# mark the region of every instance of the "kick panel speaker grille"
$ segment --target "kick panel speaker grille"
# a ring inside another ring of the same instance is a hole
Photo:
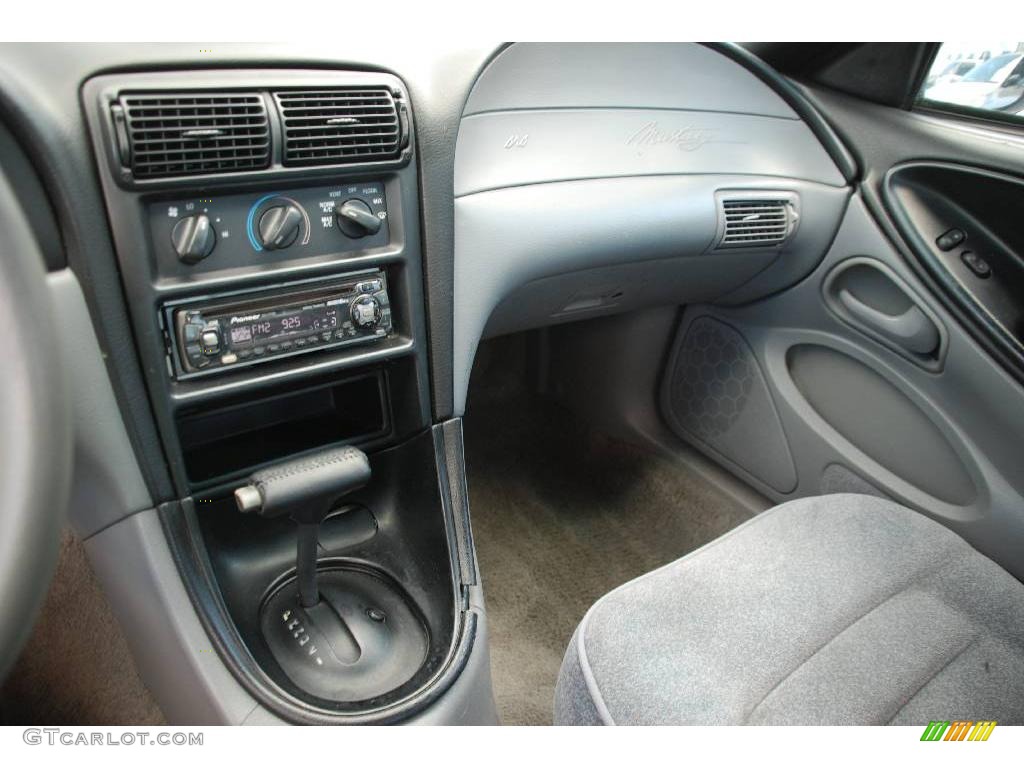
[[[721,248],[738,247],[772,247],[780,245],[791,235],[797,219],[795,206],[792,199],[744,198],[722,197],[720,201],[720,235],[717,247]]]
[[[169,93],[121,94],[118,105],[123,115],[129,164],[134,176],[139,179],[148,179],[265,169],[270,163],[270,128],[265,102],[259,94],[204,92],[175,92]]]
[[[669,424],[677,434],[699,445],[706,446],[773,488],[786,494],[796,486],[796,472],[785,436],[760,366],[742,335],[732,327],[712,317],[702,316],[693,320],[677,340],[663,387],[663,404]]]
[[[281,117],[284,136],[284,165],[289,166],[307,166],[358,163],[396,158],[400,153],[402,134],[398,106],[390,90],[384,87],[354,86],[318,90],[280,91],[274,93]]]

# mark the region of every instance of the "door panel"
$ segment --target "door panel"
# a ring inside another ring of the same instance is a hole
[[[1024,388],[978,344],[888,240],[860,194],[854,195],[836,238],[822,263],[809,278],[772,298],[740,307],[691,306],[686,310],[675,341],[677,356],[690,324],[705,316],[735,329],[752,352],[764,376],[788,452],[796,469],[796,485],[785,493],[766,481],[763,467],[730,453],[675,430],[775,501],[836,491],[871,492],[891,497],[945,523],[1017,575],[1024,577],[1024,463],[1019,460],[1024,432]],[[833,298],[837,285],[884,315],[899,317],[914,307],[939,336],[935,350],[925,355],[908,351],[854,317],[844,316]],[[668,395],[674,384],[670,364],[663,385],[662,406],[669,425],[680,423]],[[751,442],[775,440],[773,422],[762,418],[758,432],[745,438]]]
[[[1024,380],[1024,236],[1019,224],[1024,194],[1024,131],[945,115],[886,107],[833,91],[806,86],[805,91],[856,154],[862,175],[836,238],[823,262],[808,279],[771,299],[740,307],[688,307],[682,326],[703,314],[725,322],[742,335],[763,370],[798,477],[794,489],[783,494],[760,480],[753,468],[702,447],[776,500],[842,490],[886,495],[947,524],[1020,578],[1024,574]],[[770,424],[761,428],[761,439],[775,428]],[[964,234],[944,238],[953,229]]]
[[[1024,383],[1024,349],[1013,327],[1020,328],[1020,267],[1024,244],[1019,225],[1024,179],[1024,130],[1015,125],[988,123],[936,112],[907,110],[883,106],[821,87],[804,87],[805,93],[823,112],[858,158],[862,177],[858,190],[876,222],[934,298],[942,304],[994,361]],[[962,246],[943,251],[937,247],[937,238],[949,229],[966,227],[978,245],[968,250],[992,258],[1000,274],[998,281],[978,279],[961,259]],[[994,292],[1010,295],[1008,303],[988,294]]]

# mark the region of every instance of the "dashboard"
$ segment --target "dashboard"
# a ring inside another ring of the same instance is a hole
[[[487,679],[483,602],[470,533],[461,428],[476,347],[487,336],[694,302],[741,305],[797,284],[818,266],[835,236],[850,198],[854,161],[801,93],[741,49],[725,45],[483,44],[455,51],[320,49],[292,46],[221,45],[212,56],[183,45],[66,46],[58,64],[33,46],[5,46],[0,81],[0,108],[12,138],[5,166],[24,161],[31,170],[18,189],[46,251],[69,358],[78,362],[76,461],[90,469],[78,482],[73,523],[108,568],[129,614],[142,604],[121,573],[131,567],[135,589],[167,604],[168,626],[153,619],[139,627],[134,649],[159,679],[161,664],[203,679],[190,688],[165,679],[168,698],[211,689],[219,694],[179,702],[182,713],[211,707],[209,720],[240,721],[257,713],[291,722],[382,722],[421,714],[468,669]],[[374,478],[348,522],[331,530],[340,552],[358,551],[362,567],[378,568],[424,626],[422,659],[400,686],[362,701],[327,701],[312,695],[282,668],[259,628],[263,597],[279,587],[294,552],[294,536],[279,527],[238,522],[230,492],[255,471],[338,444],[357,446],[371,456]],[[218,653],[197,656],[205,642]],[[37,173],[45,195],[30,187]]]

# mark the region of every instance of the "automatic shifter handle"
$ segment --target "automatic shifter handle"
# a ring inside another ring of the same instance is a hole
[[[252,474],[246,485],[233,492],[240,511],[270,518],[286,515],[299,525],[297,552],[297,578],[302,605],[307,608],[317,605],[319,598],[316,581],[318,526],[337,506],[342,497],[365,486],[370,481],[371,471],[368,459],[361,450],[351,447],[344,447],[281,463]]]

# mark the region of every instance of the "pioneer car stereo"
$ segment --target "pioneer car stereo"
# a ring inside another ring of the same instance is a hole
[[[346,345],[372,342],[387,338],[392,331],[391,311],[385,272],[377,270],[344,275],[329,281],[316,280],[284,285],[272,290],[233,292],[167,303],[161,309],[160,317],[167,345],[169,374],[178,379],[237,368],[289,356]]]

